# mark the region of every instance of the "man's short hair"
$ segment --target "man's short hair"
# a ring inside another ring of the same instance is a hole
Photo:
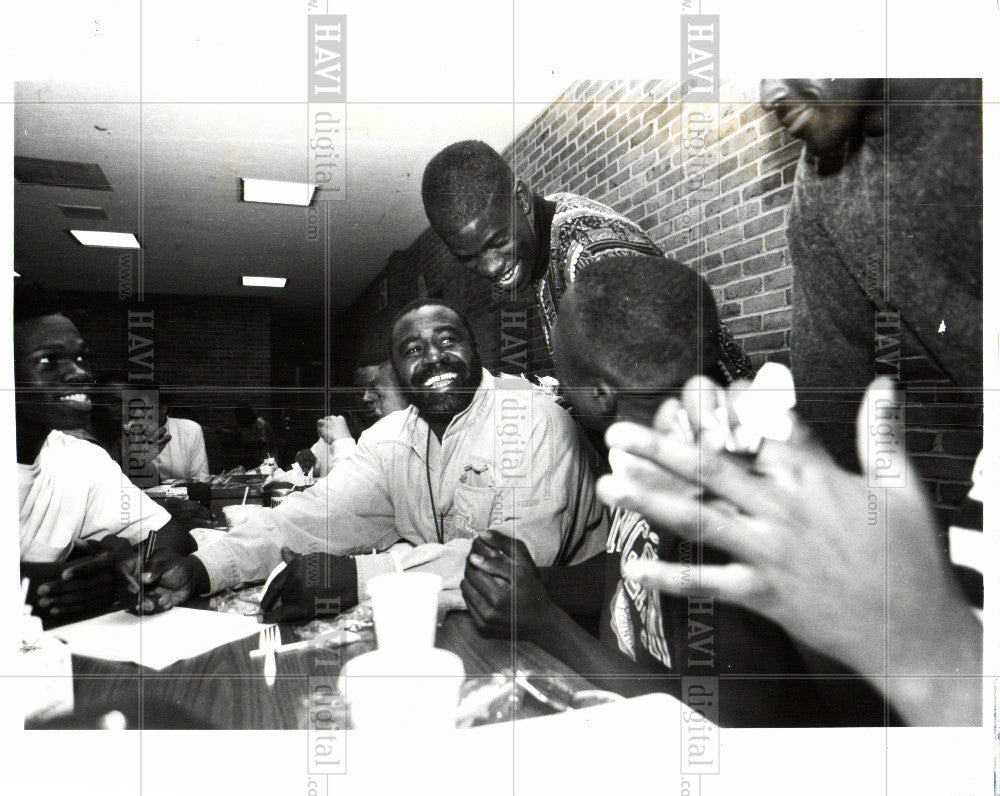
[[[445,308],[455,313],[460,320],[463,327],[469,336],[471,343],[475,347],[475,336],[467,318],[463,313],[443,300],[429,297],[424,297],[413,300],[402,308],[394,317],[390,327],[388,343],[389,351],[394,352],[392,340],[396,327],[402,318],[414,311],[427,306],[436,306]]]
[[[24,282],[18,278],[14,286],[13,319],[14,324],[40,317],[58,314],[65,314],[65,308],[57,295],[48,291],[38,283]]]
[[[431,159],[424,171],[421,191],[425,211],[431,224],[439,234],[454,232],[482,213],[495,196],[508,197],[514,193],[514,175],[506,161],[489,145],[477,140],[466,140],[448,146]]]
[[[627,254],[611,256],[591,264],[580,271],[570,288],[575,302],[578,345],[575,355],[587,357],[603,371],[617,379],[622,387],[655,388],[667,382],[679,384],[696,374],[714,374],[718,368],[719,350],[718,335],[719,321],[713,295],[705,280],[689,267],[669,258],[650,255]]]

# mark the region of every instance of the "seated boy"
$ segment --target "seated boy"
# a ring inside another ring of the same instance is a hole
[[[838,720],[805,677],[810,669],[786,633],[764,617],[732,605],[666,597],[620,576],[620,563],[638,558],[688,562],[691,577],[697,579],[700,563],[729,560],[713,549],[653,527],[635,513],[615,508],[609,537],[602,632],[604,647],[572,623],[542,587],[535,566],[519,541],[494,535],[473,543],[461,591],[478,626],[495,631],[515,629],[603,686],[630,695],[659,689],[680,695],[680,676],[718,677],[717,700],[720,724],[744,726],[835,724]],[[627,255],[596,263],[580,273],[563,297],[553,337],[557,377],[582,422],[599,431],[622,419],[649,424],[662,401],[676,395],[691,376],[702,374],[722,381],[715,328],[719,325],[712,295],[705,281],[684,265],[655,256]],[[692,488],[677,480],[678,490]]]
[[[101,447],[64,432],[88,427],[91,404],[88,392],[94,381],[85,360],[85,345],[72,321],[63,314],[55,302],[34,286],[19,286],[15,292],[14,327],[16,432],[17,440],[20,555],[22,576],[31,579],[29,598],[36,613],[51,621],[111,607],[122,584],[115,563],[131,556],[152,530],[158,531],[157,549],[190,550],[194,545],[188,533],[174,522],[168,513],[135,487]]]

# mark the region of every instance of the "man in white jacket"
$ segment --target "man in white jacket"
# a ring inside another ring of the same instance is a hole
[[[391,413],[362,434],[354,454],[314,487],[288,497],[278,508],[259,513],[214,545],[151,573],[157,609],[177,604],[194,595],[264,578],[289,553],[299,555],[273,582],[261,604],[266,613],[281,620],[314,615],[320,603],[345,608],[352,605],[370,577],[388,571],[420,568],[442,574],[446,588],[458,588],[472,540],[486,530],[522,540],[541,566],[578,563],[602,551],[607,535],[606,513],[595,499],[592,453],[568,413],[522,378],[495,377],[483,369],[467,319],[442,301],[420,300],[403,309],[393,325],[390,348],[394,370],[411,405],[407,410]]]

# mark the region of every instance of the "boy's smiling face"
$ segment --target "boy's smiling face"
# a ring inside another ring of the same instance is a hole
[[[49,429],[67,430],[85,427],[89,421],[91,408],[90,389],[95,383],[85,359],[85,344],[75,326],[65,315],[53,314],[29,319],[16,324],[14,338],[16,403],[18,423]]]

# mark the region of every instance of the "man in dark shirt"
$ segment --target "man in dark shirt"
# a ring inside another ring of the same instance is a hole
[[[952,385],[969,390],[982,389],[982,338],[983,222],[981,81],[977,79],[763,80],[761,102],[805,145],[798,166],[786,233],[794,271],[792,368],[799,397],[799,411],[844,468],[857,469],[852,428],[864,388],[877,374],[897,376],[900,346],[922,353]]]

